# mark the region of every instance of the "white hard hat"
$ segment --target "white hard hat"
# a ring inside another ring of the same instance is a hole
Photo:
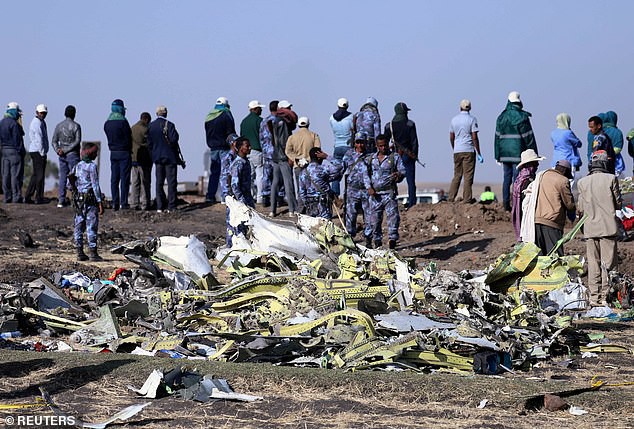
[[[520,93],[516,91],[511,91],[508,96],[508,101],[513,103],[520,102],[521,102],[520,95]]]
[[[293,105],[287,100],[280,100],[278,104],[278,108],[289,108]]]
[[[309,126],[310,122],[308,117],[303,116],[298,119],[298,126],[302,127],[306,127]]]
[[[337,106],[340,108],[347,108],[349,104],[348,105],[348,100],[345,98],[339,98],[337,102]]]
[[[229,103],[227,98],[225,97],[220,97],[216,100],[216,104],[220,104],[222,105],[229,106]]]
[[[263,108],[265,106],[262,104],[257,100],[253,100],[248,103],[248,107],[251,111],[251,109],[259,108]]]
[[[38,104],[36,107],[36,112],[41,113],[47,112],[47,106],[43,104]]]

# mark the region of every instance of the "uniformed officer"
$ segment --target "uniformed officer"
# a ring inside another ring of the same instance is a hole
[[[382,224],[384,211],[387,217],[389,248],[394,249],[399,238],[400,215],[398,210],[397,195],[397,184],[405,178],[405,169],[401,157],[395,152],[390,153],[387,136],[381,134],[376,139],[377,152],[372,155],[370,165],[372,186],[369,190],[371,211],[370,221],[372,225],[373,237],[375,248],[382,246]]]
[[[343,165],[337,161],[327,161],[328,155],[318,147],[312,147],[309,152],[311,161],[307,167],[301,171],[299,182],[300,181],[299,191],[301,196],[305,203],[306,215],[328,219],[332,219],[332,204],[334,195],[330,188],[330,182],[336,180],[340,180],[343,173]]]
[[[372,248],[372,226],[368,219],[370,212],[370,206],[368,190],[371,186],[370,172],[369,167],[371,156],[366,153],[367,135],[365,132],[357,132],[354,137],[354,148],[351,149],[344,155],[343,162],[345,170],[345,189],[344,193],[345,199],[345,224],[347,232],[353,237],[357,234],[357,216],[361,211],[364,217],[364,234],[366,246]]]

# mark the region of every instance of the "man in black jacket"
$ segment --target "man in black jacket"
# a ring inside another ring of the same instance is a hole
[[[156,112],[158,117],[149,125],[148,132],[148,143],[152,156],[152,160],[155,166],[156,176],[156,198],[157,212],[160,213],[164,211],[169,212],[176,209],[177,201],[177,169],[179,161],[179,135],[174,124],[166,119],[167,115],[167,108],[164,106],[158,106]],[[168,192],[167,199],[163,188],[167,178]]]
[[[394,108],[395,114],[391,122],[386,124],[384,133],[388,139],[392,139],[393,149],[400,155],[406,171],[405,177],[407,181],[408,191],[408,203],[406,207],[408,208],[416,204],[416,193],[415,172],[418,155],[419,146],[415,123],[408,118],[407,112],[411,110],[404,102],[398,102]]]

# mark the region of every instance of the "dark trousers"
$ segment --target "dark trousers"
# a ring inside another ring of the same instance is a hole
[[[32,173],[26,193],[26,199],[31,199],[35,196],[35,201],[39,202],[43,200],[45,172],[47,157],[42,155],[38,152],[29,152],[32,162]]]
[[[20,152],[20,159],[21,157],[18,177],[18,181],[20,190],[24,189],[23,188],[25,168],[25,162],[26,152],[23,148]]]
[[[219,181],[221,170],[221,161],[224,156],[228,153],[228,150],[215,149],[210,151],[210,172],[208,180],[208,187],[206,197],[206,201],[215,201],[219,185]]]
[[[472,190],[475,168],[475,152],[460,152],[453,155],[454,163],[454,175],[450,187],[448,197],[448,201],[454,201],[458,192],[461,180],[464,176],[463,191],[463,201],[467,202],[473,198]]]
[[[177,165],[167,164],[169,165],[155,164],[156,178],[156,200],[157,210],[163,210],[165,209],[172,210],[176,209],[177,201]],[[164,184],[167,179],[167,187],[168,189],[167,198],[164,189]]]
[[[535,244],[540,248],[542,257],[546,255],[554,248],[556,244],[563,236],[563,231],[559,229],[536,223],[535,226]],[[564,250],[562,245],[557,249],[557,253],[560,257],[564,255]]]
[[[1,169],[2,175],[2,183],[5,202],[11,202],[16,203],[21,202],[22,198],[20,181],[19,177],[21,165],[21,155],[17,149],[6,147],[2,147],[2,165]]]
[[[124,151],[111,151],[110,157],[111,167],[111,185],[112,201],[114,210],[118,210],[120,207],[125,208],[129,208],[128,200],[128,196],[130,184],[131,158],[130,152]]]
[[[511,187],[516,179],[518,174],[517,163],[503,162],[503,171],[504,173],[502,195],[503,193],[503,202],[504,208],[510,211],[511,207]]]
[[[66,203],[66,191],[68,184],[68,175],[77,164],[79,161],[79,153],[75,152],[70,152],[64,155],[59,156],[58,160],[59,164],[59,179],[58,202],[61,203]]]
[[[410,157],[406,154],[403,154],[402,157],[403,164],[406,170],[405,177],[407,182],[408,196],[408,208],[414,206],[416,203],[416,187],[415,178],[416,160]]]

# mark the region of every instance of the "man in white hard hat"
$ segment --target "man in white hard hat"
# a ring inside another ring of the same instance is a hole
[[[252,176],[251,181],[253,187],[252,194],[255,198],[258,204],[263,204],[262,184],[264,168],[262,148],[260,141],[260,127],[263,120],[261,116],[264,105],[257,100],[253,100],[248,103],[249,114],[240,122],[240,135],[248,139],[250,144],[251,149],[247,157],[251,167]]]
[[[321,147],[320,139],[317,134],[309,130],[310,120],[306,116],[298,118],[298,131],[289,137],[286,146],[285,152],[289,163],[293,169],[293,173],[295,189],[295,194],[297,197],[298,207],[297,211],[301,213],[304,207],[304,203],[299,193],[299,177],[302,169],[305,168],[310,160],[310,150],[314,147]]]
[[[229,103],[226,97],[219,97],[216,101],[214,108],[210,111],[205,119],[205,125],[206,141],[207,145],[210,150],[210,172],[208,180],[208,185],[206,197],[206,201],[210,203],[217,203],[216,194],[218,190],[222,157],[228,153],[229,149],[227,142],[227,137],[235,132],[235,123],[230,108]]]
[[[337,102],[338,110],[332,114],[329,120],[334,136],[334,143],[333,158],[341,163],[344,156],[352,146],[354,131],[354,126],[353,121],[354,117],[348,110],[349,104],[347,98],[339,98]],[[332,181],[331,188],[338,197],[341,193],[340,186],[340,181]]]
[[[517,166],[521,159],[521,153],[528,149],[532,149],[538,154],[536,142],[530,120],[531,114],[523,110],[523,104],[517,91],[513,91],[509,93],[506,107],[497,118],[494,144],[495,150],[495,160],[502,164],[504,173],[503,186],[503,204],[506,211],[511,211],[511,187],[516,178],[518,173]]]
[[[47,115],[47,106],[43,104],[38,104],[35,110],[35,116],[30,124],[29,131],[30,144],[29,145],[29,152],[32,162],[32,173],[25,197],[25,202],[30,203],[41,204],[45,202],[43,195],[44,191],[45,171],[49,146],[49,141],[45,119]]]

